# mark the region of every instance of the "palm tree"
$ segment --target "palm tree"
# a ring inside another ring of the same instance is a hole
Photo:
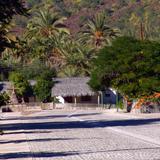
[[[91,67],[91,61],[96,57],[95,54],[96,53],[94,49],[92,49],[86,45],[83,45],[79,43],[72,40],[71,40],[66,43],[65,43],[61,49],[61,51],[65,57],[65,67],[62,67],[59,73],[60,76],[70,76],[68,77],[77,76],[86,76],[90,75]]]
[[[1,48],[0,46],[0,52],[4,51],[6,48],[14,48],[15,46],[15,45],[17,38],[11,30],[14,25],[15,24],[11,23],[9,24],[0,24],[0,40],[1,38],[0,42],[1,40],[0,44]],[[2,56],[4,55],[0,54],[0,58],[4,57]],[[2,47],[3,46],[5,47]]]
[[[64,17],[60,17],[56,14],[54,14],[49,10],[41,10],[36,12],[34,17],[29,23],[27,27],[28,31],[27,29],[26,35],[31,38],[37,36],[35,35],[39,36],[48,37],[55,34],[63,32],[68,33],[70,33],[64,24],[64,20],[66,20],[66,18]]]
[[[147,39],[151,40],[155,39],[155,40],[157,39],[158,40],[160,36],[159,29],[158,31],[159,27],[159,26],[156,21],[157,16],[152,13],[145,11],[145,8],[139,8],[141,9],[141,13],[140,15],[136,13],[132,13],[130,18],[129,19],[129,23],[126,25],[129,26],[128,29],[124,30],[126,31],[124,32],[129,31],[125,34],[129,34],[129,36],[133,36],[137,38],[142,40]]]
[[[44,61],[45,61],[47,66],[53,67],[57,70],[63,65],[64,61],[63,55],[61,53],[59,47],[63,42],[65,36],[69,35],[69,31],[66,27],[64,23],[64,21],[66,18],[58,16],[57,14],[53,14],[50,9],[42,9],[44,10],[36,11],[36,12],[34,16],[29,23],[27,27],[26,36],[25,38],[28,40],[28,44],[30,44],[30,46],[33,46],[30,51],[31,54],[33,58],[40,59]]]
[[[64,53],[65,53],[63,49],[65,45],[66,42],[69,41],[70,41],[70,36],[67,34],[63,32],[62,33],[56,34],[52,36],[49,37],[47,43],[44,44],[47,45],[44,57],[45,57],[46,61],[48,66],[53,67],[56,69],[54,70],[58,70],[66,64],[66,58]]]
[[[104,14],[103,12],[98,14],[92,19],[88,20],[88,23],[84,26],[85,30],[80,33],[82,33],[82,37],[80,38],[80,42],[84,42],[88,44],[90,44],[97,48],[101,47],[107,44],[110,44],[112,39],[120,35],[120,31],[117,29],[112,28],[107,25],[107,21],[105,13]]]
[[[25,39],[22,38],[20,39],[17,37],[16,36],[14,41],[12,39],[12,43],[14,42],[14,47],[12,48],[6,48],[2,53],[2,60],[9,65],[14,64],[19,64],[19,63],[23,64],[28,63],[30,59],[29,60],[29,55],[28,55],[30,47],[29,49],[29,46],[25,40]]]

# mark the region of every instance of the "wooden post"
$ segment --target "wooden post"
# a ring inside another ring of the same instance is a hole
[[[74,97],[74,102],[76,106],[77,103],[77,97]]]
[[[100,94],[101,92],[101,102],[102,106],[104,106],[103,97],[103,92],[101,90]]]
[[[140,37],[143,42],[144,39],[144,29],[143,22],[140,22]]]
[[[116,92],[116,102],[117,112],[119,112],[119,103],[118,100],[119,102],[118,92]]]
[[[100,104],[100,95],[98,93],[98,107]]]

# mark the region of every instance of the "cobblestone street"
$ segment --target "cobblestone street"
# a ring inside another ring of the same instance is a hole
[[[25,159],[26,157],[30,157],[34,160],[160,160],[160,115],[156,116],[138,116],[126,114],[106,113],[103,111],[85,110],[69,111],[59,110],[51,111],[44,111],[27,116],[18,117],[12,116],[8,118],[8,124],[6,125],[1,124],[2,128],[6,129],[9,133],[16,132],[16,140],[11,142],[7,141],[7,138],[0,141],[1,146],[6,143],[14,144],[23,142],[23,140],[19,140],[20,131],[24,134],[27,139],[25,145],[28,145],[30,153],[26,152],[17,151],[17,153],[6,153],[0,154],[0,159]],[[16,121],[11,126],[9,123],[9,121]]]

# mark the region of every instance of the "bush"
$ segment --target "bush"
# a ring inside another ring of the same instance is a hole
[[[43,102],[47,102],[51,100],[51,89],[53,85],[54,84],[52,79],[53,75],[51,72],[48,71],[42,74],[37,78],[37,82],[34,88],[34,92],[38,99]]]
[[[7,105],[5,104],[9,103],[10,98],[8,94],[5,92],[4,92],[0,94],[0,106]]]
[[[9,80],[12,81],[15,89],[16,94],[21,97],[23,97],[29,95],[31,92],[31,87],[29,83],[25,77],[20,73],[15,72],[11,72],[9,76]]]

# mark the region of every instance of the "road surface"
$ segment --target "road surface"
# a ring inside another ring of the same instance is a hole
[[[18,117],[20,116],[12,116],[7,119],[8,124],[0,125],[11,134],[15,132],[15,138],[11,142],[6,139],[0,142],[1,146],[7,143],[12,145],[24,143],[24,145],[27,145],[30,151],[21,152],[23,151],[2,153],[0,155],[0,159],[24,159],[28,157],[34,160],[160,160],[160,116],[149,116],[139,117],[127,114],[104,113],[104,111],[90,110],[79,110],[73,111],[57,110],[51,110],[47,111],[44,111],[32,114],[33,115]],[[24,138],[20,139],[19,135],[24,134],[26,139],[25,141]]]

